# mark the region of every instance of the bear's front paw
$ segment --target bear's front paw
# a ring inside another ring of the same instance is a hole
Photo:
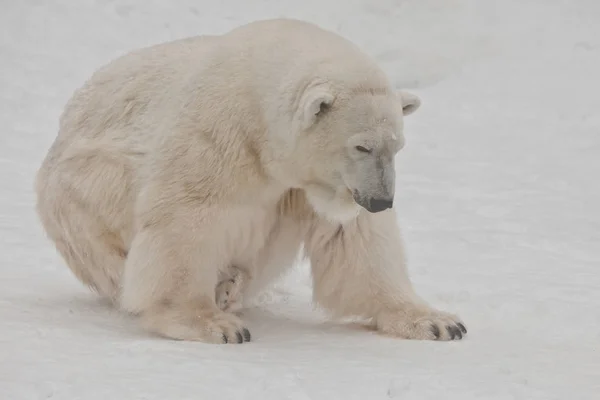
[[[457,316],[437,310],[427,309],[429,310],[416,310],[408,312],[405,310],[394,312],[382,312],[376,320],[377,329],[382,333],[407,339],[424,340],[439,340],[443,341],[454,340],[460,340],[466,335],[467,331],[465,324]]]
[[[148,330],[173,339],[182,340],[199,341],[209,343],[232,344],[252,341],[250,331],[245,327],[243,321],[235,315],[221,311],[214,306],[208,306],[200,304],[190,304],[175,306],[159,306],[144,311],[141,315],[143,324]]]
[[[200,323],[205,324],[207,330],[212,333],[211,337],[216,338],[216,343],[242,343],[251,341],[251,335],[248,329],[243,326],[243,322],[234,315],[226,313],[222,313],[206,318],[199,314]]]

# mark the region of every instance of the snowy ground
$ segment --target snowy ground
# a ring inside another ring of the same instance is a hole
[[[560,1],[430,0],[341,0],[173,1],[16,0],[2,2],[0,9],[0,246],[0,399],[295,399],[598,399],[600,395],[600,210],[600,5],[597,0]],[[459,313],[469,326],[468,339],[450,343],[393,340],[353,327],[324,323],[311,305],[306,266],[301,266],[246,316],[255,341],[239,346],[214,346],[149,338],[130,320],[105,307],[74,279],[43,235],[33,211],[32,178],[56,132],[59,113],[71,93],[97,66],[130,49],[184,36],[225,31],[246,21],[277,16],[297,17],[318,23],[352,39],[377,59],[400,87],[411,88],[424,99],[423,109],[406,120],[407,146],[398,158],[398,206],[410,259],[410,272],[419,291],[435,305]]]

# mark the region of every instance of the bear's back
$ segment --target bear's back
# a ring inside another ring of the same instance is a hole
[[[76,136],[90,139],[134,125],[153,118],[147,118],[149,112],[155,112],[161,100],[167,95],[166,90],[177,86],[190,70],[190,63],[201,58],[203,54],[209,51],[211,44],[218,38],[205,36],[189,38],[161,44],[133,51],[122,56],[99,68],[83,86],[76,90],[66,106],[61,118],[59,136]]]

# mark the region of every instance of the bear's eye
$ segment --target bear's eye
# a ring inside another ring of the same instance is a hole
[[[319,106],[319,110],[317,113],[318,116],[320,116],[325,113],[330,109],[330,104],[329,104],[325,102],[321,102]]]
[[[373,151],[370,149],[368,149],[364,147],[359,145],[360,146],[356,146],[355,149],[360,152],[366,153],[370,153]]]

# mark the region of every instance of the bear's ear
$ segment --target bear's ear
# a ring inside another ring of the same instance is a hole
[[[411,93],[403,91],[399,91],[397,94],[401,105],[402,112],[404,116],[409,115],[415,112],[421,105],[421,101],[419,97]]]
[[[303,114],[304,130],[314,124],[318,117],[326,113],[329,107],[333,102],[334,96],[325,89],[323,88],[315,88],[306,93],[304,97],[302,106]]]

